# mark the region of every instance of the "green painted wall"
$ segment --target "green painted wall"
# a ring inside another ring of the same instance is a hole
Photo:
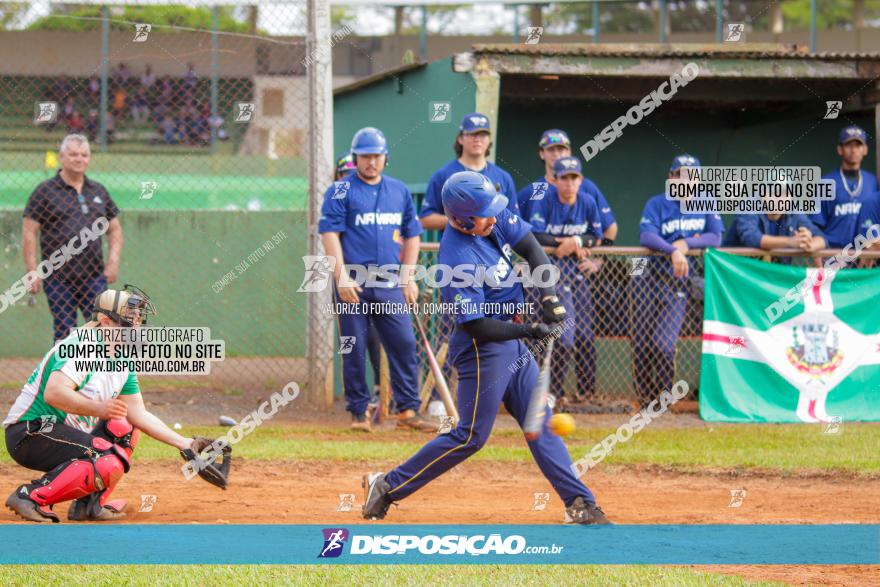
[[[155,325],[210,326],[213,337],[226,340],[227,355],[305,356],[305,295],[295,293],[303,278],[302,256],[306,251],[305,215],[298,211],[238,212],[181,210],[174,212],[126,211],[120,215],[125,241],[118,285],[132,283],[144,289],[155,301],[158,311]],[[52,326],[45,295],[41,293],[36,306],[28,308],[25,297],[0,315],[3,335],[0,339],[0,357],[41,356],[52,343]],[[21,214],[19,210],[0,210],[0,281],[4,291],[24,274],[20,246]],[[241,264],[279,230],[288,236],[252,263]],[[215,293],[213,285],[231,270],[238,277]]]
[[[586,164],[585,175],[597,183],[613,208],[620,228],[618,245],[638,245],[638,222],[644,205],[649,197],[663,191],[664,183],[672,158],[685,151],[697,156],[704,165],[818,165],[826,172],[839,166],[836,146],[838,133],[843,126],[854,123],[871,132],[874,120],[861,116],[849,116],[845,119],[825,121],[793,116],[788,119],[776,114],[767,122],[737,127],[731,114],[712,111],[704,106],[695,106],[692,110],[667,112],[661,108],[634,127],[626,127],[622,136]],[[547,101],[536,101],[532,105],[507,103],[502,100],[499,117],[499,146],[497,162],[510,172],[519,189],[543,174],[543,164],[537,155],[537,144],[543,131],[549,128],[563,128],[572,139],[575,154],[582,158],[579,147],[626,111],[627,106],[590,103],[548,105]],[[875,172],[875,155],[870,152],[864,163],[865,170]]]
[[[377,126],[387,137],[389,148],[388,174],[409,184],[413,192],[421,192],[433,172],[441,165],[455,156],[452,148],[461,118],[474,110],[476,87],[470,74],[453,74],[450,59],[443,59],[421,68],[405,72],[352,92],[336,96],[334,100],[334,143],[337,156],[349,150],[353,134],[364,126]],[[451,109],[445,123],[430,122],[431,102],[450,102]]]

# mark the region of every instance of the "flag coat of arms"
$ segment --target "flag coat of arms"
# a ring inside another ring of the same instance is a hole
[[[710,250],[705,255],[705,296],[700,385],[700,415],[704,420],[735,422],[795,422],[880,421],[880,269],[836,270],[778,265]]]

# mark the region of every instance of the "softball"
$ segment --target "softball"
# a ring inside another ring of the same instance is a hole
[[[576,428],[575,420],[570,414],[560,413],[552,416],[549,422],[549,427],[552,432],[559,436],[565,436],[573,432]]]

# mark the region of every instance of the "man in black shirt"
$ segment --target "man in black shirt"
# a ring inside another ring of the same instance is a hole
[[[65,338],[76,325],[77,307],[88,320],[94,304],[95,298],[117,279],[123,240],[122,230],[118,217],[119,211],[104,186],[86,177],[85,172],[90,162],[90,150],[87,137],[72,133],[62,141],[59,153],[62,169],[52,178],[38,185],[29,198],[23,215],[22,244],[26,272],[36,272],[37,278],[30,280],[29,292],[36,295],[44,285],[53,320],[55,341]],[[108,263],[104,263],[100,233],[95,233],[95,226],[105,228],[109,246]],[[42,261],[38,267],[36,245],[38,232]]]

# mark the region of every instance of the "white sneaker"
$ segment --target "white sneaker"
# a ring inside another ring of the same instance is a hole
[[[429,416],[437,418],[441,418],[448,415],[445,406],[443,402],[439,400],[433,400],[429,402],[427,412]]]

